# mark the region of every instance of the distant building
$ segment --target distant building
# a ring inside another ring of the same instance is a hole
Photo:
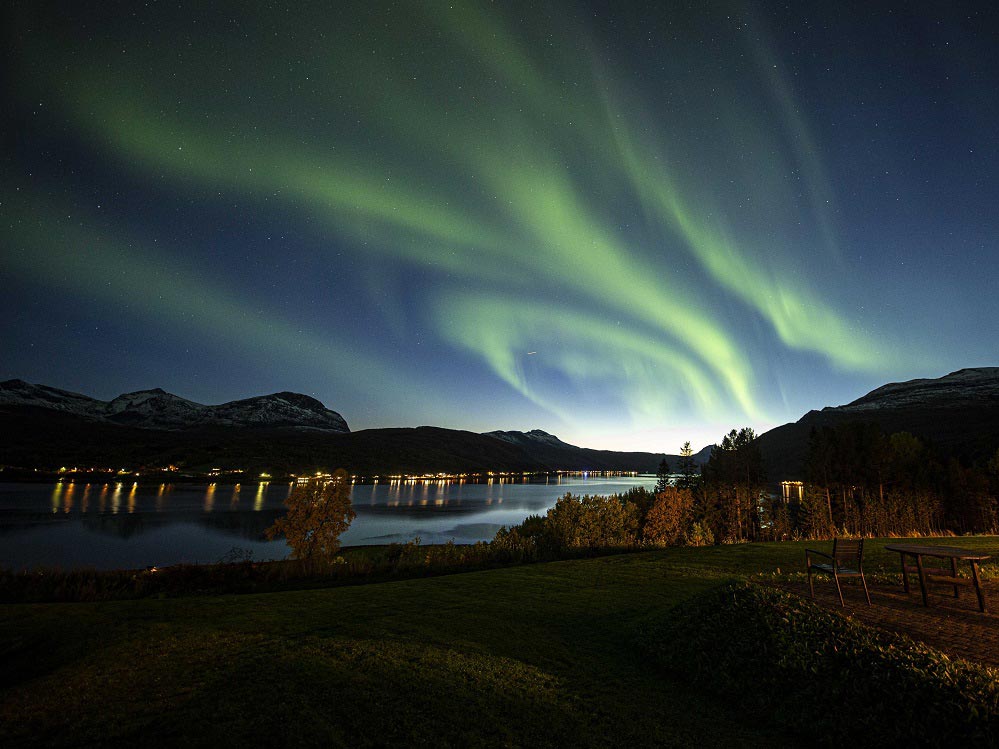
[[[803,499],[804,491],[804,483],[800,481],[781,481],[782,496],[784,503],[789,503],[793,500],[800,503]]]

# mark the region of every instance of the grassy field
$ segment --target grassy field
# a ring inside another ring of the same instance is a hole
[[[6,605],[0,608],[0,746],[54,746],[95,744],[288,745],[507,745],[656,746],[783,745],[800,743],[761,716],[742,715],[660,672],[647,658],[639,638],[644,626],[687,597],[740,576],[801,571],[804,543],[785,543],[665,550],[325,590],[79,604]],[[867,558],[871,571],[895,572],[897,558],[872,541]],[[999,538],[960,539],[960,544],[999,552]]]

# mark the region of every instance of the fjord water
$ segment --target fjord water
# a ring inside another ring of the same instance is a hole
[[[184,563],[206,563],[251,557],[257,561],[285,558],[290,551],[283,540],[267,541],[263,533],[284,511],[283,503],[292,488],[289,483],[201,484],[88,484],[77,481],[51,484],[0,483],[0,568],[21,569],[38,567],[81,568],[139,568]],[[353,486],[352,501],[358,516],[341,539],[345,545],[384,544],[420,538],[422,543],[469,543],[492,538],[499,526],[517,524],[530,514],[543,513],[563,494],[615,494],[636,486],[652,487],[655,477],[552,477],[545,479],[498,479],[482,482],[452,481],[402,481]]]

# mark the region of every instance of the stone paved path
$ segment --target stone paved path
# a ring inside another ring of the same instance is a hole
[[[905,594],[901,585],[869,583],[872,605],[867,606],[862,589],[851,581],[843,584],[845,608],[841,608],[832,580],[817,579],[815,584],[816,602],[832,611],[846,614],[867,624],[904,634],[924,642],[950,655],[981,662],[999,668],[999,582],[983,582],[987,612],[979,613],[974,591],[966,588],[960,591],[960,598],[954,599],[950,590],[941,586],[934,588],[945,595],[929,595],[930,607],[923,607],[917,581],[909,594]],[[807,598],[809,594],[807,582],[790,582],[779,586]]]

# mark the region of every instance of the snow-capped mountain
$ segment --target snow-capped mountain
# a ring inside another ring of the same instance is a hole
[[[805,464],[811,431],[853,422],[874,423],[885,433],[907,432],[932,445],[940,454],[958,456],[971,461],[986,461],[993,457],[999,444],[999,366],[962,369],[936,379],[919,379],[884,385],[845,405],[810,411],[798,421],[777,427],[761,435],[757,440],[772,481],[805,478]]]
[[[0,405],[28,406],[71,413],[89,420],[110,422],[149,429],[176,430],[213,426],[278,427],[306,428],[343,433],[350,432],[349,427],[341,415],[325,407],[320,401],[302,394],[283,392],[224,403],[219,405],[203,405],[169,393],[159,388],[123,394],[110,401],[103,401],[79,394],[42,385],[35,385],[19,380],[0,381]]]
[[[520,446],[541,444],[553,447],[577,449],[576,447],[562,441],[556,436],[539,429],[535,429],[527,432],[517,431],[503,431],[499,430],[484,433],[485,436],[493,437],[506,442]]]
[[[0,404],[32,406],[71,413],[95,418],[102,415],[107,403],[84,395],[43,385],[31,384],[21,380],[15,379],[0,382]]]
[[[318,400],[302,394],[285,391],[273,394],[234,401],[210,407],[214,423],[250,426],[284,426],[307,427],[342,432],[350,432],[349,427],[341,415],[327,408]]]
[[[904,382],[887,384],[846,405],[827,410],[834,410],[846,412],[858,412],[877,409],[898,409],[914,407],[931,407],[937,405],[953,405],[970,402],[999,401],[999,367],[962,369],[937,379],[916,379]]]

